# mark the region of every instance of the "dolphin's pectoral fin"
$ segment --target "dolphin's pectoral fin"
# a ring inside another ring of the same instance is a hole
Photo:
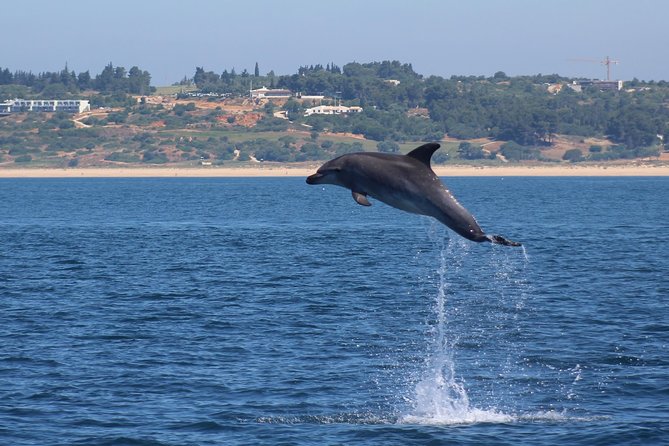
[[[485,237],[493,244],[498,244],[506,246],[522,246],[522,244],[518,242],[512,241],[507,239],[502,236],[498,235],[489,235]]]
[[[359,204],[365,206],[371,206],[371,204],[368,200],[364,194],[358,192],[352,191],[352,195],[354,200]]]

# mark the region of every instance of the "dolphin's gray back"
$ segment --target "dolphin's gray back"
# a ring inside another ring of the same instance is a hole
[[[474,218],[450,193],[429,166],[418,160],[410,157],[373,153],[361,153],[351,168],[351,189],[357,192],[364,193],[393,207],[416,214],[432,216],[459,234],[471,240],[480,240],[484,233]]]

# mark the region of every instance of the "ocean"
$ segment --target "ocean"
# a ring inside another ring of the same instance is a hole
[[[370,209],[357,205],[346,189],[305,185],[303,178],[193,179],[0,179],[0,445],[386,445],[391,444],[590,445],[669,444],[669,263],[667,231],[669,220],[669,178],[491,178],[445,178],[448,187],[486,230],[524,243],[522,249],[468,242],[429,218],[405,213],[376,202]]]

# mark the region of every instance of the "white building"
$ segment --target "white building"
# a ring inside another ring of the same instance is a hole
[[[305,116],[308,116],[316,114],[325,115],[335,115],[353,113],[359,113],[363,111],[362,107],[354,106],[350,107],[342,106],[332,106],[323,105],[315,107],[309,108],[305,110]]]
[[[86,111],[90,111],[90,104],[88,100],[33,100],[15,99],[0,103],[0,114],[6,114],[31,111],[46,112],[56,112],[61,111],[71,113],[81,113]]]
[[[593,80],[581,80],[576,83],[583,88],[595,88],[601,90],[615,90],[619,91],[622,90],[624,82],[621,80],[615,81]]]
[[[292,96],[292,92],[290,90],[282,89],[269,89],[264,86],[263,87],[255,90],[250,90],[250,95],[252,99],[264,99],[262,98],[271,99],[278,99],[289,98]]]

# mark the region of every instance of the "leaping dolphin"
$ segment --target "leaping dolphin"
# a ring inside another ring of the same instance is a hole
[[[509,240],[499,235],[486,235],[475,219],[453,196],[439,179],[431,168],[430,161],[433,154],[441,146],[436,143],[427,143],[405,155],[359,152],[344,155],[327,162],[320,167],[317,172],[306,179],[307,184],[331,184],[351,189],[354,200],[360,205],[371,206],[366,196],[372,197],[391,206],[407,212],[433,217],[467,239],[477,242],[490,242],[496,244],[519,247],[520,243]]]

